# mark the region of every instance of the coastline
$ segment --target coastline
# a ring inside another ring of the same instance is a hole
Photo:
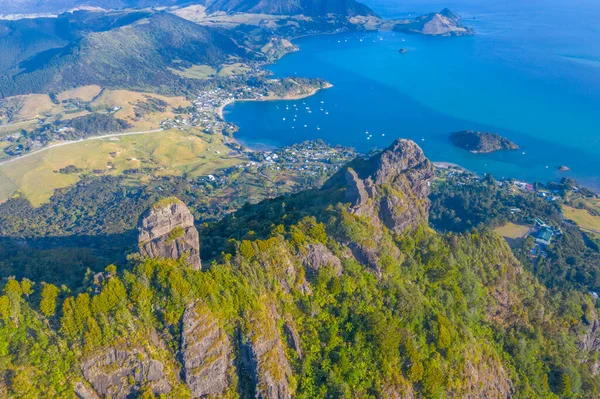
[[[224,114],[224,110],[227,106],[236,102],[250,102],[257,101],[255,102],[270,101],[293,101],[302,99],[310,97],[322,90],[328,89],[333,87],[333,84],[327,83],[324,87],[316,88],[307,93],[300,94],[294,95],[290,95],[282,97],[267,97],[251,99],[235,99],[226,102],[219,106],[220,107],[215,108],[214,112],[221,120],[225,121]]]

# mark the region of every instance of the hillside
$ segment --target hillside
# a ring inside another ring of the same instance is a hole
[[[393,26],[393,30],[402,32],[417,33],[434,36],[458,36],[469,35],[473,33],[472,29],[464,26],[461,22],[461,17],[447,8],[438,13],[432,13],[417,17],[413,20],[401,21]]]
[[[297,1],[285,0],[202,0],[194,2],[186,0],[59,0],[50,2],[37,0],[3,0],[1,14],[19,14],[48,12],[61,13],[80,6],[91,6],[98,7],[108,10],[112,9],[137,8],[160,6],[173,6],[183,4],[204,4],[210,11],[242,12],[291,15],[302,14],[313,16],[323,16],[329,13],[351,16],[358,15],[375,15],[369,7],[354,0],[301,0]]]
[[[46,13],[60,13],[75,9],[89,7],[98,7],[106,10],[113,9],[171,6],[183,3],[189,3],[189,1],[181,0],[85,0],[54,0],[50,1],[38,0],[3,0],[0,14],[23,14]]]
[[[441,398],[594,398],[600,386],[598,367],[598,316],[591,295],[546,289],[516,260],[506,243],[492,232],[449,233],[441,235],[428,228],[429,192],[434,168],[415,143],[402,139],[369,159],[358,158],[334,175],[322,188],[246,206],[234,215],[199,229],[192,226],[190,210],[176,198],[162,199],[140,218],[139,226],[141,255],[132,255],[126,271],[109,265],[104,272],[89,276],[86,288],[73,293],[54,285],[7,279],[0,300],[0,334],[2,370],[0,381],[0,395],[8,397],[98,397],[152,397],[299,398]],[[151,258],[158,252],[168,258]]]
[[[331,1],[317,0],[301,0],[297,1],[281,0],[205,0],[204,4],[209,12],[221,11],[232,12],[239,12],[259,14],[286,15],[293,15],[302,14],[313,17],[322,16],[329,14],[335,14],[343,16],[372,15],[376,14],[367,6],[354,0],[335,0]]]
[[[90,84],[96,84],[110,88],[121,88],[144,89],[178,84],[182,80],[167,69],[183,63],[188,65],[195,64],[218,65],[235,58],[252,56],[247,50],[238,46],[229,36],[217,29],[204,27],[167,13],[157,13],[124,26],[102,31],[92,32],[62,48],[53,48],[39,53],[20,64],[20,71],[0,82],[0,97],[26,93],[53,92]]]

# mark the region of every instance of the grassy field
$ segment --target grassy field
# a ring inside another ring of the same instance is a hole
[[[251,71],[251,67],[250,69],[246,64],[240,63],[236,63],[234,64],[226,65],[221,68],[218,73],[219,76],[225,76],[225,77],[229,76],[242,74]]]
[[[193,65],[192,67],[188,68],[183,71],[177,70],[178,69],[169,68],[170,71],[180,76],[185,78],[202,79],[206,79],[213,76],[216,72],[216,70],[210,66],[206,65]]]
[[[86,102],[92,101],[102,90],[101,86],[95,85],[87,85],[89,86],[84,86],[71,90],[66,91],[61,93],[57,96],[59,101],[64,101],[70,99],[79,99]]]
[[[494,231],[503,237],[507,238],[518,239],[523,237],[529,230],[530,226],[511,223],[507,223],[506,225],[496,228]]]
[[[597,213],[600,214],[600,199],[598,198],[577,198],[572,201],[572,204],[573,202],[575,208],[578,208],[583,207],[592,210]]]
[[[158,127],[161,120],[174,117],[173,108],[191,106],[190,102],[183,97],[170,97],[147,93],[136,92],[125,90],[103,90],[99,85],[88,85],[57,94],[59,104],[52,103],[49,96],[38,94],[12,97],[6,100],[6,104],[12,104],[11,107],[17,109],[9,125],[0,126],[0,136],[17,132],[23,129],[34,129],[39,119],[48,122],[58,119],[66,120],[85,115],[89,113],[84,107],[74,108],[71,100],[80,100],[92,108],[103,112],[107,109],[120,108],[114,115],[118,118],[124,119],[132,125],[132,131],[150,130]],[[136,103],[147,101],[148,96],[160,99],[167,103],[167,109],[163,112],[155,112],[147,114],[140,118],[136,118],[134,110]]]
[[[563,213],[567,219],[574,221],[580,228],[594,232],[600,235],[600,217],[591,215],[587,210],[583,209],[579,209],[568,206],[562,206]]]
[[[88,140],[47,150],[4,165],[0,166],[0,203],[17,193],[26,196],[36,207],[48,200],[55,190],[75,184],[79,179],[80,174],[60,174],[58,170],[69,165],[73,165],[84,170],[84,173],[107,174],[117,175],[128,169],[141,168],[152,168],[154,176],[167,175],[186,175],[193,177],[209,174],[215,170],[235,165],[242,160],[227,157],[229,149],[223,145],[221,136],[206,135],[194,130],[185,131],[171,130],[160,132],[119,137],[117,141],[110,138],[95,140]]]
[[[511,223],[507,223],[506,225],[496,228],[494,231],[505,239],[512,248],[519,245],[529,230],[530,226]]]

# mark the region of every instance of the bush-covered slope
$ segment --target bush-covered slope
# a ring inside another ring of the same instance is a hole
[[[14,75],[6,77],[0,83],[0,97],[33,92],[56,92],[66,89],[89,84],[96,84],[108,87],[120,88],[124,87],[141,90],[179,84],[182,79],[169,71],[168,67],[175,67],[177,63],[217,65],[236,58],[250,56],[246,49],[241,48],[228,36],[219,30],[201,26],[168,13],[158,13],[127,25],[104,31],[92,32],[58,49],[54,48],[38,53],[27,60],[20,63],[20,71]]]
[[[335,14],[343,16],[372,15],[376,14],[367,6],[354,0],[301,0],[297,1],[283,0],[205,0],[204,3],[210,11],[240,12],[279,15],[293,15],[302,14],[315,17],[321,17],[330,14]]]
[[[202,246],[223,249],[199,270],[186,267],[182,260],[131,258],[132,270],[118,273],[112,265],[91,280],[88,289],[75,294],[55,286],[8,279],[0,296],[0,395],[19,397],[71,397],[75,390],[80,397],[165,397],[358,398],[595,398],[598,390],[598,317],[591,296],[570,292],[550,293],[522,268],[504,241],[492,233],[478,233],[438,235],[427,227],[429,163],[415,144],[401,140],[374,159],[355,161],[321,190],[250,206],[221,223],[202,230]]]

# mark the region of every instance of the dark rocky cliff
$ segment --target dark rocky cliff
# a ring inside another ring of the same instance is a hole
[[[430,192],[429,185],[434,176],[434,168],[430,161],[426,158],[418,145],[410,140],[399,139],[388,148],[368,159],[360,159],[353,162],[335,176],[326,184],[325,188],[334,185],[346,186],[345,200],[351,204],[350,211],[354,214],[368,218],[376,225],[382,224],[394,233],[398,233],[415,228],[422,224],[427,224],[430,205],[428,197]]]
[[[142,216],[138,228],[139,232],[138,241],[141,254],[153,258],[169,258],[176,259],[185,258],[185,263],[195,269],[201,269],[201,263],[199,255],[199,236],[194,224],[194,218],[185,204],[175,198],[168,198],[156,204]]]

